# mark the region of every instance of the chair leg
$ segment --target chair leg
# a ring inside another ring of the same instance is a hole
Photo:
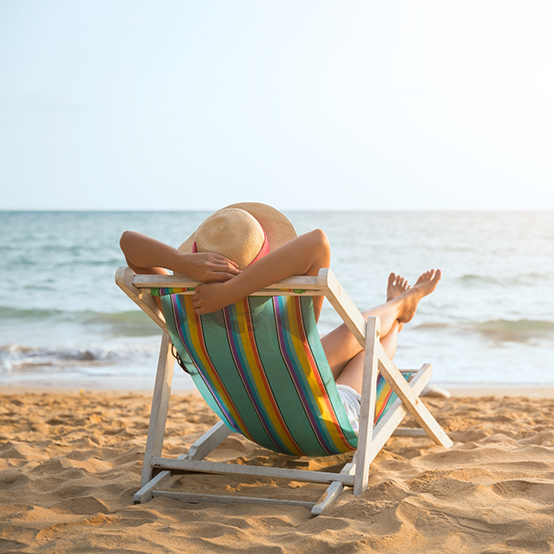
[[[230,435],[232,431],[221,419],[212,428],[196,441],[191,446],[187,455],[186,458],[192,460],[201,460],[209,454],[226,438]]]
[[[411,414],[434,442],[446,448],[449,448],[454,444],[421,400],[414,392],[405,380],[396,366],[388,356],[381,345],[382,344],[376,344],[379,368],[383,376]],[[424,368],[431,368],[430,364],[424,364]]]
[[[311,510],[311,514],[315,516],[319,515],[335,501],[342,493],[345,487],[343,483],[339,481],[333,481],[329,486],[324,494]],[[340,473],[343,474],[352,474],[355,470],[355,463],[349,463],[344,466]]]
[[[206,433],[191,445],[187,454],[178,456],[177,459],[201,460],[213,451],[232,431],[220,420]],[[143,503],[149,501],[153,496],[154,489],[161,487],[171,488],[183,475],[179,474],[173,475],[171,470],[163,470],[141,487],[133,497],[134,503]]]
[[[373,457],[366,458],[366,464],[370,464],[378,453],[383,447],[389,438],[394,435],[398,430],[400,436],[428,436],[426,432],[422,429],[410,429],[408,434],[404,434],[404,429],[398,429],[398,426],[404,418],[407,413],[407,409],[402,400],[398,398],[387,411],[383,418],[374,426],[372,440],[372,453]],[[416,371],[409,384],[416,396],[420,396],[419,395],[429,380],[431,375],[431,367],[426,363],[421,369]]]
[[[133,497],[134,504],[145,503],[152,499],[154,489],[161,486],[170,487],[183,476],[181,475],[172,475],[171,470],[163,470],[151,479],[144,485],[141,488]],[[182,459],[186,458],[186,455],[181,455],[176,458],[178,459]]]
[[[377,376],[379,371],[399,397],[405,411],[410,411],[423,430],[434,442],[447,448],[451,447],[453,443],[420,399],[419,395],[424,385],[418,386],[416,390],[406,382],[400,371],[388,356],[379,341],[379,318],[370,317],[367,321],[366,328],[366,346],[364,358],[364,377],[362,387],[362,399],[360,417],[360,430],[358,440],[357,460],[354,484],[354,495],[362,494],[368,488],[369,466],[386,440],[391,435],[403,416],[397,421],[391,421],[387,423],[387,429],[383,428],[380,433],[374,432],[373,418],[375,413],[375,400]],[[430,376],[431,368],[430,364],[425,364],[418,373],[418,377]],[[370,391],[365,387],[371,387]]]
[[[380,323],[378,317],[369,317],[366,324],[366,342],[364,358],[364,371],[363,376],[360,415],[360,424],[356,457],[356,465],[354,485],[354,495],[360,495],[367,489],[369,476],[369,460],[374,458],[373,450],[374,446],[372,441],[374,422],[378,368],[378,360],[376,354],[376,346],[379,340],[379,329]]]
[[[171,352],[171,343],[168,334],[164,332],[162,337],[152,403],[144,461],[140,487],[144,487],[152,478],[153,474],[153,469],[151,463],[152,458],[161,456],[165,431],[165,426],[167,417],[174,365],[175,360]]]

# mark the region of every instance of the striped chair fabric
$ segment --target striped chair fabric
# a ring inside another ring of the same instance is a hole
[[[357,437],[353,431],[340,398],[318,334],[311,297],[291,296],[249,297],[214,313],[199,316],[194,314],[191,297],[180,293],[181,289],[152,289],[151,294],[161,296],[164,315],[171,339],[184,366],[207,403],[232,430],[271,450],[295,456],[324,456],[352,451],[357,448]],[[375,422],[379,419],[397,398],[386,381],[379,374]]]

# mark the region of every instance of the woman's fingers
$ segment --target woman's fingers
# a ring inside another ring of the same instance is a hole
[[[225,266],[216,266],[212,268],[212,272],[215,273],[220,273],[227,274],[231,276],[235,276],[236,275],[240,272],[237,268]]]
[[[206,278],[206,282],[214,281],[219,282],[224,282],[229,280],[234,277],[235,277],[235,274],[228,273],[222,272],[214,272],[207,280]]]
[[[207,261],[211,262],[215,265],[219,267],[224,267],[229,269],[238,271],[238,265],[231,260],[221,255],[215,254],[209,254]]]
[[[197,314],[204,314],[216,311],[232,303],[235,299],[229,296],[226,285],[222,283],[211,282],[213,283],[204,283],[197,286],[194,293],[191,298],[192,300],[194,312]]]
[[[203,254],[214,260],[222,261],[230,264],[236,267],[238,267],[238,266],[235,262],[224,256],[219,254],[211,253],[205,253]]]
[[[208,267],[197,277],[200,281],[205,282],[217,282],[226,281],[236,276],[238,273],[232,271],[228,268]]]
[[[215,254],[199,254],[195,256],[195,263],[197,270],[195,271],[193,276],[202,281],[226,281],[239,273],[240,271],[235,263],[222,256]]]
[[[219,255],[215,255],[217,260],[220,262],[223,262],[226,266],[230,266],[238,270],[238,264],[237,264],[233,261],[223,256]]]
[[[201,289],[202,285],[200,285],[195,288],[195,292],[191,297],[193,305],[194,312],[198,314],[200,313],[201,307]]]
[[[208,265],[209,265],[220,270],[230,271],[234,272],[238,272],[239,271],[237,267],[229,262],[230,261],[219,260],[215,260],[208,263]]]
[[[189,259],[190,267],[187,271],[190,275],[202,281],[208,280],[216,274],[219,273],[234,275],[239,274],[239,269],[235,263],[220,255],[208,253],[198,253],[192,255]]]

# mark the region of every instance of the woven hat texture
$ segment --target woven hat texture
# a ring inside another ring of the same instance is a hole
[[[223,255],[235,262],[241,270],[245,268],[257,257],[266,239],[271,252],[297,236],[293,226],[285,216],[273,207],[259,203],[248,202],[234,204],[217,211],[205,220],[191,236],[178,249],[188,253],[193,252],[194,242],[198,252],[210,252]]]

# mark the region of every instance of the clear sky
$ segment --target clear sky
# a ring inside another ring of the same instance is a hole
[[[0,209],[214,209],[235,201],[256,200],[284,209],[449,209],[554,209],[554,3],[550,0],[407,1],[301,0],[250,1],[0,0]]]

